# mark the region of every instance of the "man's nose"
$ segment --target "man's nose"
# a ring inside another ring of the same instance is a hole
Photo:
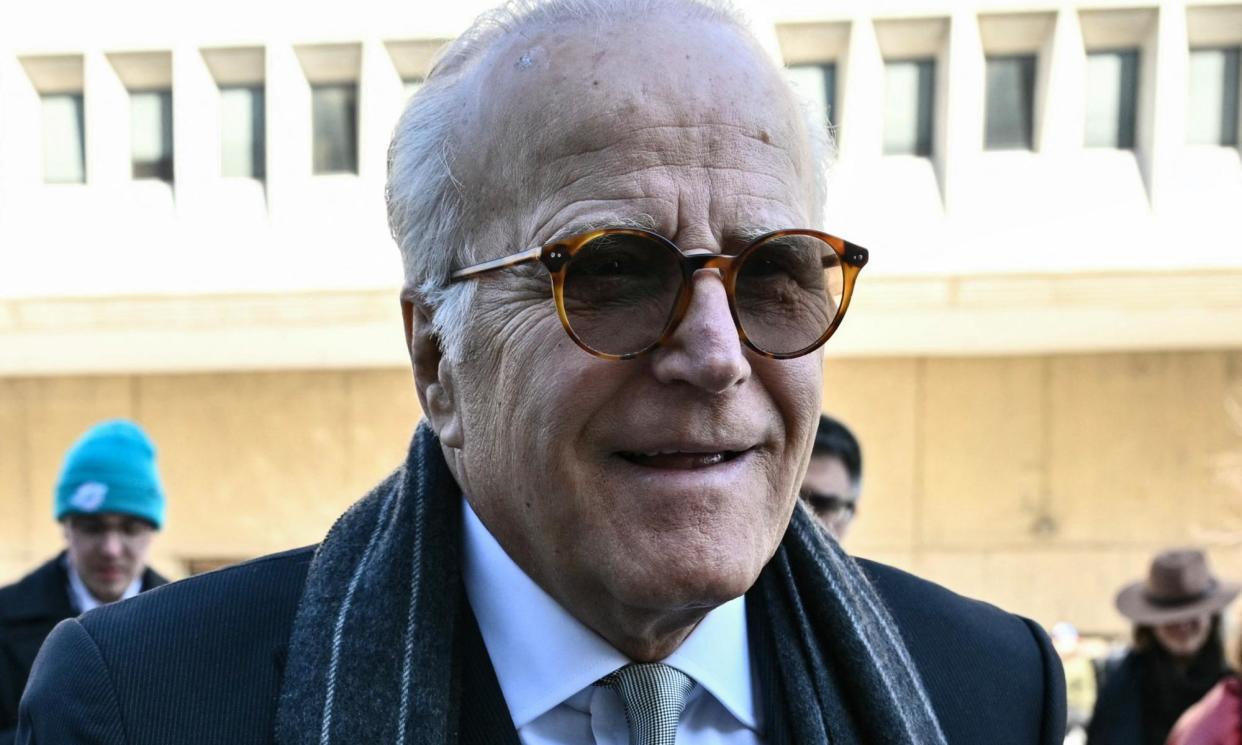
[[[100,546],[101,553],[109,557],[118,557],[122,554],[124,549],[122,536],[116,531],[110,530],[104,532]]]
[[[729,308],[727,295],[719,272],[715,270],[700,270],[693,278],[691,299],[685,315],[672,335],[661,347],[654,351],[653,368],[656,375],[662,382],[685,382],[710,393],[721,393],[746,381],[752,373]]]

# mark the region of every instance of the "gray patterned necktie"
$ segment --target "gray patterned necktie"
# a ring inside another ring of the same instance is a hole
[[[630,731],[630,745],[675,745],[678,722],[686,704],[687,697],[694,686],[694,681],[682,672],[662,663],[629,664],[601,679],[597,684],[614,689],[622,701]]]

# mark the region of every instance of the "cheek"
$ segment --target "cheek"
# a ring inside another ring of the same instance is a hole
[[[462,366],[470,370],[471,380],[465,393],[467,406],[476,421],[487,424],[490,431],[511,433],[525,441],[563,441],[551,436],[568,434],[575,439],[583,419],[596,410],[614,387],[618,372],[631,369],[629,365],[597,359],[580,349],[563,330],[551,299],[522,297],[510,303],[493,307],[479,314],[473,328],[489,330],[475,335],[480,343],[467,346],[468,364]],[[516,313],[512,309],[514,305],[521,307]]]
[[[536,307],[522,321],[507,325],[487,343],[467,351],[469,379],[459,379],[470,486],[476,498],[488,499],[522,485],[543,492],[559,493],[575,487],[583,472],[584,445],[591,440],[590,427],[609,421],[606,409],[610,402],[619,400],[617,375],[633,368],[624,364],[599,360],[580,350],[564,333],[549,300],[547,309]]]
[[[1207,641],[1210,634],[1210,627],[1205,624],[1195,633],[1194,639],[1195,647],[1202,647]]]
[[[138,563],[143,562],[149,551],[152,538],[150,535],[145,537],[133,540],[128,544],[126,553],[128,557]]]
[[[546,390],[543,380],[548,376],[539,363],[547,359],[553,340],[546,323],[540,321],[538,305],[524,308],[501,321],[500,311],[494,308],[479,314],[472,324],[459,372],[457,396],[465,421],[467,443],[474,439],[475,444],[494,438],[504,439],[504,431],[517,420],[526,420],[532,411],[541,411],[550,403],[541,399]]]
[[[779,436],[781,440],[779,457],[769,464],[771,484],[789,500],[781,500],[780,510],[788,512],[789,503],[796,499],[809,458],[812,443],[819,416],[821,384],[818,355],[808,355],[814,359],[803,358],[785,361],[764,360],[767,364],[760,368],[764,386],[780,421]],[[772,369],[773,364],[781,367]]]
[[[70,556],[72,558],[80,563],[90,558],[92,551],[92,545],[97,545],[99,544],[75,539],[71,539],[68,547]]]
[[[803,436],[808,440],[818,420],[820,409],[823,384],[822,373],[822,358],[818,352],[791,360],[773,360],[763,359],[753,364],[756,371],[785,424],[787,436],[795,438]],[[800,442],[795,439],[790,442]]]

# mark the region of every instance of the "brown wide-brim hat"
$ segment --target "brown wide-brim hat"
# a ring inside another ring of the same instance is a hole
[[[1159,625],[1178,622],[1195,617],[1219,612],[1242,592],[1242,584],[1221,581],[1210,571],[1205,554],[1197,549],[1175,549],[1162,552],[1152,560],[1148,575],[1145,579],[1130,583],[1121,589],[1115,600],[1116,609],[1124,616],[1139,625]]]

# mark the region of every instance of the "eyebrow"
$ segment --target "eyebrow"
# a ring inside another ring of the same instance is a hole
[[[649,215],[644,214],[637,217],[616,217],[598,220],[582,220],[569,223],[556,231],[545,243],[552,243],[572,236],[603,229],[635,229],[655,232],[656,222],[654,218]]]
[[[654,219],[649,214],[635,218],[619,217],[600,220],[584,220],[570,223],[555,232],[546,243],[552,243],[569,237],[596,230],[617,228],[645,230],[658,233]],[[767,234],[779,229],[768,226],[753,225],[729,228],[720,242],[723,253],[730,253],[730,247],[740,248]]]
[[[726,237],[726,243],[730,240],[740,243],[748,244],[764,235],[774,232],[779,229],[768,226],[746,226],[732,229]]]

